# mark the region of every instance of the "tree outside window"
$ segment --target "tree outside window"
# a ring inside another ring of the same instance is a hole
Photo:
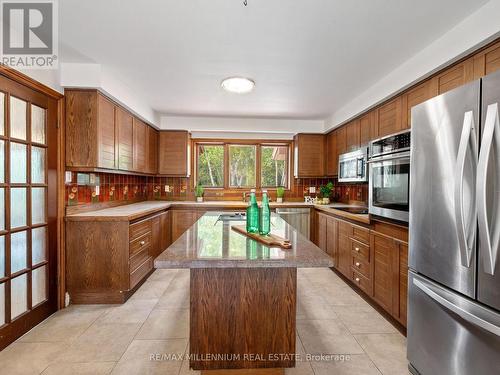
[[[248,187],[256,187],[256,145],[229,145],[229,186],[233,188]]]
[[[197,148],[198,157],[197,158],[198,163],[197,166],[197,183],[198,183],[205,187],[209,187],[220,188],[224,187],[224,145],[203,145],[199,144]]]
[[[285,187],[289,184],[287,182],[288,176],[288,146],[262,146],[261,151],[261,183],[262,187],[276,187],[280,186]]]

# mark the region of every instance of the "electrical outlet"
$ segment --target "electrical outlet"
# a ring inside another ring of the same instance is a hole
[[[70,171],[66,171],[65,174],[65,183],[68,184],[72,182],[72,172]]]
[[[95,188],[95,195],[98,196],[100,195],[100,187],[98,184]]]
[[[170,186],[169,185],[165,185],[164,190],[167,194],[168,193],[170,192]]]
[[[313,194],[316,193],[316,188],[315,186],[311,186],[310,188],[309,186],[309,193]]]

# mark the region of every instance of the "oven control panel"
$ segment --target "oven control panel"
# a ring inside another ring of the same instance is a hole
[[[399,152],[406,151],[410,149],[411,133],[410,131],[407,131],[399,133],[375,140],[370,143],[370,148],[369,152],[371,157]]]

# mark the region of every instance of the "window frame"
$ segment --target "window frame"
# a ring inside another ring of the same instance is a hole
[[[266,189],[271,191],[276,190],[277,187],[262,186],[261,182],[262,172],[261,164],[262,146],[282,146],[287,147],[288,151],[287,164],[287,174],[285,190],[292,191],[293,156],[292,149],[293,145],[293,141],[289,140],[264,140],[242,139],[236,139],[218,140],[210,139],[196,138],[191,140],[192,144],[192,158],[193,162],[191,167],[192,185],[193,189],[196,186],[198,178],[198,150],[200,145],[220,145],[224,146],[224,168],[223,172],[224,178],[224,187],[204,187],[205,190],[212,191],[237,192],[246,191],[253,188],[258,189]],[[231,187],[229,177],[229,145],[238,146],[245,146],[247,145],[256,147],[255,173],[256,187]]]

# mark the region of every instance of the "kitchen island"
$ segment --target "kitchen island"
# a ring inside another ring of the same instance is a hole
[[[280,218],[272,215],[272,233],[291,240],[292,248],[288,250],[266,246],[232,230],[230,226],[246,224],[240,218],[218,212],[207,212],[175,242],[156,258],[154,263],[156,268],[190,268],[190,368],[211,374],[211,370],[238,369],[255,369],[255,374],[278,373],[282,369],[295,366],[295,344],[297,267],[333,267],[333,260],[315,245]]]

